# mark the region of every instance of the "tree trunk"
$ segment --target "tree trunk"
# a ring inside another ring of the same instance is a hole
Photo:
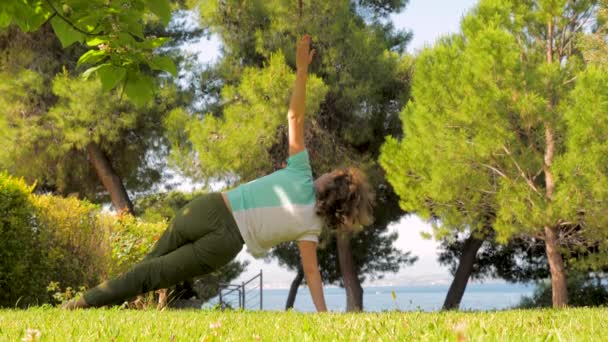
[[[547,225],[544,228],[546,253],[550,268],[552,289],[552,300],[554,309],[564,307],[568,304],[568,298],[566,278],[564,263],[559,248],[559,227]],[[555,180],[553,175],[551,166],[554,159],[555,147],[555,140],[553,124],[547,119],[544,124],[545,128],[545,148],[543,169],[545,176],[545,184],[546,188],[545,195],[548,202],[552,201],[555,188]],[[547,63],[549,64],[553,63],[553,51],[554,29],[553,17],[548,23]],[[555,109],[556,105],[553,89],[549,87],[548,92],[548,110],[550,114]]]
[[[568,295],[566,277],[564,264],[562,256],[559,250],[558,237],[558,229],[554,227],[545,226],[545,242],[547,257],[549,263],[551,275],[552,295],[553,308],[560,308],[565,307],[568,303]]]
[[[458,309],[474,266],[476,255],[481,246],[482,246],[483,240],[475,238],[473,234],[470,235],[464,243],[462,253],[459,260],[459,264],[450,287],[443,304],[443,310],[449,310]]]
[[[117,212],[124,212],[133,213],[133,206],[130,200],[120,177],[114,171],[107,156],[102,151],[98,144],[92,142],[87,145],[86,149],[90,161],[95,169],[98,176],[105,189],[109,192],[114,207]]]
[[[301,284],[304,277],[304,273],[302,269],[298,269],[297,275],[294,279],[291,284],[290,289],[286,303],[285,310],[288,310],[293,308],[295,301],[298,289]]]
[[[336,239],[339,265],[346,293],[347,304],[346,311],[363,311],[363,290],[357,275],[352,254],[351,245],[351,233],[347,233],[337,232]]]
[[[559,250],[559,228],[546,225],[544,228],[546,253],[550,268],[552,289],[552,297],[553,307],[558,308],[567,306],[568,301],[567,284],[564,264],[563,259]],[[555,181],[552,172],[551,167],[554,155],[555,144],[552,126],[548,122],[545,125],[545,138],[546,148],[544,158],[544,168],[546,188],[546,196],[548,201],[552,200],[555,187]]]

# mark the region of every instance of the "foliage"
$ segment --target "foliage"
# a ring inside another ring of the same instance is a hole
[[[146,254],[167,225],[163,220],[152,223],[128,215],[117,216],[101,212],[96,205],[72,197],[66,198],[48,195],[40,195],[30,194],[33,187],[28,187],[24,181],[12,178],[5,173],[0,175],[0,203],[2,222],[1,238],[0,285],[2,295],[0,305],[5,306],[25,305],[48,302],[52,299],[58,300],[74,294],[73,289],[84,287],[89,288],[110,277],[115,276],[129,268]]]
[[[53,81],[53,93],[59,100],[48,112],[48,121],[61,130],[56,139],[62,142],[61,148],[66,151],[72,148],[84,149],[90,141],[99,143],[102,138],[109,143],[114,143],[121,138],[121,131],[131,129],[136,125],[137,113],[128,102],[121,101],[119,94],[107,94],[102,92],[102,83],[98,81],[88,81],[80,79],[73,79],[65,72],[56,76]]]
[[[26,334],[28,328],[38,332],[43,340],[88,340],[92,339],[109,340],[172,340],[178,341],[221,340],[284,340],[313,341],[336,340],[360,341],[379,340],[413,340],[436,341],[478,340],[491,341],[566,340],[570,341],[593,340],[605,334],[608,324],[604,318],[608,313],[607,308],[582,308],[558,310],[516,310],[497,312],[442,312],[436,313],[412,312],[360,313],[355,314],[333,313],[316,314],[291,312],[205,311],[191,311],[155,310],[139,311],[114,309],[110,310],[99,309],[71,311],[48,308],[32,308],[28,310],[0,310],[0,339],[19,342]]]
[[[442,38],[435,46],[423,50],[417,58],[412,90],[413,99],[402,112],[403,139],[388,138],[380,159],[389,180],[401,198],[401,208],[412,211],[435,224],[437,238],[447,238],[459,232],[470,231],[483,239],[495,233],[498,242],[505,243],[512,238],[544,239],[546,228],[560,232],[557,248],[605,249],[605,225],[601,224],[595,211],[601,211],[605,203],[603,186],[602,135],[608,128],[598,114],[606,112],[598,93],[603,75],[585,68],[581,51],[576,48],[577,39],[583,35],[582,26],[592,15],[596,1],[542,1],[512,2],[484,0],[462,20],[460,33]],[[591,154],[577,137],[580,130],[595,133],[587,137],[596,149]],[[585,107],[587,120],[579,120],[579,113],[590,100],[593,111]],[[593,193],[595,202],[581,200]]]
[[[78,64],[93,65],[82,74],[86,77],[93,73],[97,74],[103,85],[104,89],[109,90],[121,83],[124,92],[135,102],[142,104],[151,99],[155,81],[147,74],[146,69],[167,71],[176,76],[176,67],[170,58],[156,55],[152,52],[167,41],[165,37],[146,36],[144,30],[145,22],[149,20],[151,15],[155,16],[163,26],[167,25],[171,16],[171,4],[169,0],[135,0],[127,2],[116,2],[101,0],[66,0],[59,2],[55,0],[9,0],[3,2],[0,8],[0,29],[6,28],[13,23],[25,32],[35,31],[49,21],[54,32],[64,48],[68,47],[75,43],[83,43],[92,48],[80,56]]]
[[[267,66],[263,69],[253,68],[246,68],[243,72],[240,84],[236,87],[224,86],[222,93],[223,102],[230,104],[225,105],[223,118],[218,118],[207,114],[202,121],[182,111],[174,111],[166,120],[173,136],[186,132],[188,141],[194,146],[194,152],[204,167],[197,170],[204,179],[225,177],[226,175],[237,174],[244,179],[253,179],[272,167],[269,149],[280,140],[276,132],[279,127],[285,125],[290,90],[296,75],[286,66],[282,54],[271,57]],[[320,102],[327,90],[320,79],[310,76],[307,85],[307,116],[311,116],[317,111]],[[179,149],[173,148],[179,154]]]
[[[590,64],[607,68],[608,66],[608,1],[604,0],[600,0],[597,9],[598,12],[593,34],[583,36],[579,44],[580,49],[582,50],[586,61]]]
[[[579,273],[570,276],[568,280],[569,305],[573,307],[582,307],[605,306],[608,304],[608,289],[606,285],[602,283],[602,278],[595,279]],[[523,297],[518,307],[526,308],[551,307],[552,301],[551,284],[547,282],[540,282],[531,297]]]
[[[24,182],[3,174],[0,176],[5,194],[0,201],[0,205],[7,211],[1,216],[9,219],[2,228],[4,246],[1,250],[5,254],[1,260],[10,264],[2,266],[1,292],[5,294],[0,305],[7,306],[20,306],[48,302],[50,298],[46,288],[51,282],[59,281],[66,287],[76,288],[82,286],[90,287],[101,281],[108,273],[110,266],[108,232],[97,220],[98,210],[95,205],[73,198],[63,198],[47,195],[30,195],[32,187],[27,187]],[[18,201],[14,191],[20,188],[21,194]]]
[[[532,238],[513,238],[506,244],[499,243],[490,235],[483,243],[476,256],[471,277],[473,279],[503,279],[509,282],[526,282],[542,280],[549,277],[549,270],[546,257],[545,247],[543,241]],[[453,275],[456,271],[459,260],[463,252],[465,241],[461,235],[441,240],[438,262],[448,267]]]
[[[134,205],[134,209],[135,215],[149,222],[157,222],[161,220],[169,221],[173,219],[178,211],[191,201],[197,196],[203,194],[203,192],[186,193],[178,191],[173,191],[165,193],[156,193],[138,198]]]
[[[112,167],[130,191],[149,191],[151,186],[159,181],[164,165],[162,157],[166,150],[163,134],[162,118],[168,110],[178,105],[182,95],[168,84],[159,89],[156,100],[143,106],[136,106],[122,96],[120,92],[103,92],[101,80],[85,80],[75,77],[75,65],[74,54],[78,54],[79,48],[61,49],[47,27],[43,27],[37,32],[26,34],[12,28],[0,34],[0,45],[8,47],[0,53],[0,139],[8,147],[0,153],[0,167],[31,182],[37,181],[40,189],[66,195],[76,192],[95,202],[103,201],[107,195],[102,188],[86,150],[88,144],[97,144],[108,158]],[[154,151],[155,158],[150,157],[150,151]]]
[[[32,188],[22,180],[13,178],[2,172],[0,176],[0,295],[0,306],[12,306],[24,298],[26,302],[37,296],[35,285],[30,270],[32,256],[35,252],[35,231],[30,227],[34,217],[29,199]]]
[[[63,290],[60,283],[53,281],[47,287],[47,292],[49,292],[56,303],[63,304],[75,298],[80,298],[86,290],[86,287],[82,286],[81,285],[78,289],[74,289],[70,286],[66,286]]]
[[[112,214],[105,214],[101,213],[98,218],[107,231],[110,232],[108,242],[111,249],[111,261],[107,270],[108,274],[108,278],[116,276],[127,270],[142,259],[151,249],[154,244],[160,237],[167,226],[167,221],[160,221],[152,223],[144,221],[131,215],[122,215],[116,216]]]
[[[281,52],[290,68],[295,68],[294,44],[301,34],[308,33],[313,37],[313,46],[316,50],[315,58],[310,68],[310,73],[319,77],[328,89],[323,98],[310,100],[322,103],[317,114],[308,117],[312,124],[307,129],[307,145],[314,152],[313,167],[320,174],[340,164],[354,160],[359,162],[368,153],[375,155],[386,133],[398,133],[398,110],[407,98],[409,60],[399,54],[411,37],[407,32],[395,32],[391,24],[372,23],[368,24],[361,18],[350,1],[327,2],[323,1],[308,1],[303,3],[304,7],[301,18],[294,3],[282,1],[251,1],[238,10],[240,1],[209,1],[201,4],[201,22],[220,36],[227,52],[215,67],[223,84],[242,84],[243,68],[251,66],[261,67],[269,64],[270,57]],[[280,165],[286,156],[287,147],[283,139],[272,149],[273,165]],[[254,136],[247,139],[254,142],[260,138]],[[314,108],[307,108],[312,114],[318,111]],[[348,149],[359,148],[360,154]],[[282,101],[270,98],[265,101]],[[276,132],[284,136],[286,131]],[[398,7],[405,5],[403,0]]]
[[[569,261],[581,270],[600,270],[608,265],[608,236],[606,210],[608,199],[608,167],[606,166],[608,149],[608,121],[605,116],[608,112],[608,70],[591,66],[577,76],[576,86],[573,90],[564,117],[567,135],[563,138],[566,151],[559,160],[558,171],[563,184],[555,200],[563,210],[565,222],[570,222],[571,228],[564,232],[577,243],[571,243],[567,256]],[[579,255],[586,252],[592,252],[585,255]]]
[[[37,252],[32,262],[37,284],[45,287],[54,281],[59,281],[65,287],[77,288],[81,286],[91,287],[102,281],[108,275],[108,268],[109,246],[107,245],[108,233],[97,221],[98,207],[86,201],[82,201],[73,197],[64,198],[48,195],[33,195],[30,199],[34,209],[36,219],[35,228],[37,232],[36,244]]]
[[[364,9],[368,9],[375,13],[378,16],[384,16],[393,13],[397,13],[403,9],[409,1],[409,0],[404,1],[400,0],[359,0],[355,2]]]

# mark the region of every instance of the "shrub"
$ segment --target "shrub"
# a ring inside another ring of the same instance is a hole
[[[166,228],[167,224],[164,220],[157,222],[146,222],[130,215],[124,215],[116,216],[105,213],[99,213],[98,219],[105,230],[109,232],[107,242],[110,248],[110,259],[107,265],[107,277],[113,277],[125,271],[142,259],[147,254]]]
[[[62,300],[71,296],[73,289],[89,288],[104,280],[121,273],[143,258],[166,227],[166,221],[149,223],[129,215],[118,216],[101,212],[98,206],[72,197],[66,198],[49,195],[32,195],[32,189],[23,180],[13,178],[5,173],[0,173],[0,306],[24,306]]]
[[[72,297],[85,287],[89,288],[104,280],[115,276],[127,270],[147,254],[166,228],[168,219],[172,218],[177,210],[197,195],[174,193],[167,195],[163,194],[147,198],[140,207],[145,217],[153,222],[127,215],[118,216],[100,211],[99,206],[73,197],[64,198],[56,196],[31,194],[32,189],[23,180],[15,179],[4,173],[0,175],[0,298],[0,306],[13,306],[18,302],[19,306],[52,302],[61,302]],[[193,285],[201,298],[209,298],[215,294],[219,283],[232,280],[244,270],[246,263],[234,262],[200,279]],[[181,287],[192,289],[192,285],[187,284]]]
[[[152,222],[157,222],[163,220],[172,220],[181,208],[198,196],[203,194],[203,192],[184,193],[177,191],[173,191],[171,192],[154,194],[139,198],[134,205],[135,214],[147,221]]]
[[[33,216],[32,207],[29,201],[29,196],[32,190],[22,179],[16,179],[9,176],[5,173],[0,173],[0,306],[14,306],[18,302],[23,304],[33,302],[37,296],[35,280],[30,271],[31,265],[31,256],[35,251],[35,238],[36,232],[32,228]]]
[[[568,277],[567,287],[568,293],[568,305],[573,307],[596,306],[608,305],[608,290],[602,282],[592,278],[588,275],[584,274],[573,274]],[[520,308],[527,308],[548,307],[552,307],[552,290],[550,282],[543,282],[538,284],[532,296],[530,297],[524,296],[518,306]]]
[[[84,286],[88,288],[97,284],[108,276],[108,264],[110,260],[110,249],[108,243],[109,231],[98,221],[99,209],[96,205],[73,197],[65,198],[48,195],[32,195],[31,201],[35,209],[38,233],[37,247],[38,251],[35,255],[34,265],[38,268],[40,286],[47,286],[54,281],[59,282],[62,287],[69,287],[76,288]]]

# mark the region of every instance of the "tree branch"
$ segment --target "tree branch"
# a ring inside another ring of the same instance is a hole
[[[105,35],[102,33],[96,33],[98,34],[87,32],[79,28],[65,17],[59,13],[57,9],[55,7],[51,2],[50,0],[45,0],[47,4],[51,7],[54,12],[52,15],[52,17],[56,15],[70,26],[75,30],[86,35],[93,36],[100,36]]]
[[[488,164],[482,163],[480,163],[480,165],[485,167],[493,171],[502,177],[506,179],[508,179],[508,177],[503,172],[496,168]]]
[[[562,41],[562,47],[564,47],[568,45],[576,35],[576,32],[583,28],[584,26],[592,16],[593,11],[588,11],[584,13],[577,19],[582,21],[578,26],[574,26],[570,33],[565,41]],[[571,24],[573,25],[575,23],[574,20]]]
[[[574,77],[564,82],[563,85],[567,85],[577,80],[577,76]]]
[[[48,19],[40,26],[43,26],[52,20],[57,14],[57,12],[55,12],[48,17],[50,18],[46,18]]]
[[[523,170],[512,155],[511,154],[507,147],[503,145],[502,147],[505,152],[510,158],[520,173],[520,176],[525,180],[528,185],[535,193],[539,194],[538,190],[532,181],[528,178]]]

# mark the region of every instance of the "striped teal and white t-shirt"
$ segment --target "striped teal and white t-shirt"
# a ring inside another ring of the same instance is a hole
[[[315,212],[315,191],[308,151],[304,150],[287,158],[287,167],[273,173],[240,186],[226,193],[241,234],[250,253],[257,257],[263,256],[272,247],[282,242],[297,240],[317,241],[322,227],[322,220]]]

